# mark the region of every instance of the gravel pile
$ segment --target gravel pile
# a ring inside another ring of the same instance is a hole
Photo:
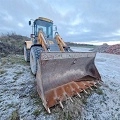
[[[92,51],[95,52],[104,53],[109,46],[108,44],[104,43],[103,45],[95,47]]]
[[[113,45],[109,45],[105,43],[106,44],[104,44],[100,46],[95,47],[97,48],[92,49],[93,52],[106,53],[115,54],[119,54],[120,56],[120,44]]]
[[[120,44],[116,44],[116,45],[109,46],[105,51],[107,53],[115,54],[119,54],[120,56]]]

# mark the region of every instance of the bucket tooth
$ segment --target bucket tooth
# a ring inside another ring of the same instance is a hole
[[[101,82],[97,82],[97,84],[102,85],[102,83]]]
[[[72,103],[73,101],[71,97],[70,96],[69,98]]]
[[[90,90],[93,90],[91,86],[89,86]]]
[[[98,88],[96,84],[93,85],[97,88]]]
[[[78,94],[77,92],[78,97],[82,98],[81,97],[79,93]]]
[[[84,88],[83,90],[87,95],[88,93]]]
[[[59,101],[60,107],[63,109],[64,108],[62,103],[63,102]]]
[[[50,109],[48,107],[47,109],[48,113],[51,113]]]

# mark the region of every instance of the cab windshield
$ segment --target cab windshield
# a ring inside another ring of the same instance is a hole
[[[38,36],[39,31],[42,30],[44,34],[47,38],[53,38],[53,23],[45,21],[40,20],[36,20],[34,23],[34,32],[35,36]]]

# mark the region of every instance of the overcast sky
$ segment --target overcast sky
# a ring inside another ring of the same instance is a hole
[[[55,25],[57,25],[58,31],[61,36],[65,41],[80,42],[106,42],[119,41],[120,43],[120,0],[0,0],[0,33],[5,33],[13,31],[14,32],[27,36],[31,33],[31,28],[28,24],[29,19],[33,18],[34,19],[40,16],[49,18],[53,20]]]

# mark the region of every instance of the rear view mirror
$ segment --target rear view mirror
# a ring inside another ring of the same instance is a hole
[[[57,26],[55,26],[55,31],[57,31]]]
[[[30,37],[33,38],[36,36],[34,34],[30,34]]]
[[[57,33],[57,26],[55,24],[54,27],[53,31],[56,31]]]
[[[29,25],[31,25],[31,21],[29,21]]]

